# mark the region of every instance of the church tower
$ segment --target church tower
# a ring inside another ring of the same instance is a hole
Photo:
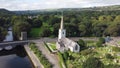
[[[66,30],[64,29],[63,22],[63,14],[61,17],[61,22],[59,31],[58,40],[62,38],[65,38],[66,36]]]

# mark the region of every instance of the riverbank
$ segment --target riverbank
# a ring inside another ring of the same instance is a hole
[[[25,49],[29,57],[33,64],[35,68],[44,68],[44,67],[40,62],[39,60],[35,55],[30,49],[29,46],[24,46]]]

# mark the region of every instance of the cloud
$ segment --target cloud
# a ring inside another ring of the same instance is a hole
[[[118,0],[1,0],[0,3],[0,8],[5,8],[11,10],[28,10],[41,9],[56,8],[71,8],[86,7],[97,6],[112,5],[120,5],[120,1]]]

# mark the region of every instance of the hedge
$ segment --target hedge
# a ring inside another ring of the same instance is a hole
[[[63,64],[65,67],[66,68],[67,68],[65,62],[61,53],[59,52],[57,52],[57,53],[59,57],[60,64],[61,68],[63,68]]]

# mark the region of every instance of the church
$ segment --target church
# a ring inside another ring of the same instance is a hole
[[[59,31],[58,40],[56,43],[56,48],[61,52],[65,52],[63,51],[70,50],[72,52],[79,52],[80,50],[80,46],[78,45],[79,44],[70,39],[66,37],[66,30],[64,29],[63,22],[63,15],[61,18],[61,22]]]

